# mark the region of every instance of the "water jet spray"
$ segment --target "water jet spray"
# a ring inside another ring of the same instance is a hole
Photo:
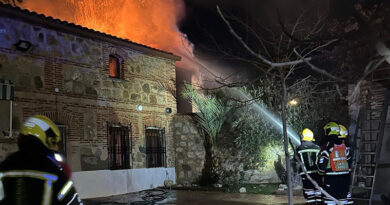
[[[253,103],[252,105],[255,109],[258,112],[263,116],[270,122],[275,125],[276,128],[282,133],[283,133],[283,128],[282,121],[277,117],[270,111],[264,107],[257,103]],[[301,144],[300,139],[300,138],[295,131],[288,127],[287,128],[287,134],[294,144],[299,145]],[[231,89],[235,91],[236,91],[240,98],[242,98],[246,100],[249,100],[254,99],[250,96],[248,96],[248,94],[243,93],[243,91],[236,88]]]

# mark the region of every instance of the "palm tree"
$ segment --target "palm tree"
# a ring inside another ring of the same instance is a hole
[[[200,182],[199,180],[200,185],[205,185],[209,186],[216,182],[217,178],[213,170],[214,165],[213,160],[213,153],[215,150],[216,139],[218,135],[221,130],[223,124],[227,118],[227,113],[230,109],[222,102],[223,101],[212,95],[203,95],[199,93],[195,90],[193,86],[189,84],[185,84],[185,87],[182,93],[183,97],[193,102],[194,105],[197,112],[195,114],[194,118],[195,122],[199,125],[201,133],[204,137],[205,157],[205,161]]]

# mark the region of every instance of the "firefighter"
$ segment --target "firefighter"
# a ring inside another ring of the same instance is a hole
[[[315,188],[313,184],[307,177],[304,171],[315,181],[320,185],[320,176],[318,175],[317,164],[317,156],[320,150],[319,146],[313,143],[315,141],[313,132],[310,129],[306,128],[301,132],[301,145],[297,147],[297,152],[300,159],[304,166],[303,169],[300,165],[299,172],[302,179],[303,189],[303,194],[305,198],[307,204],[313,205],[316,204],[320,204],[321,196],[321,192]]]
[[[345,126],[341,125],[339,125],[340,131],[340,132],[339,138],[344,140],[343,141],[346,145],[346,156],[349,168],[349,173],[347,178],[348,180],[348,186],[350,183],[352,168],[352,156],[350,148],[347,143],[346,141],[348,136],[349,135],[348,130]],[[351,191],[350,193],[348,188],[347,199],[348,204],[353,204],[352,197]]]
[[[320,152],[319,156],[318,165],[319,174],[323,175],[323,189],[336,199],[340,201],[341,204],[352,204],[352,201],[348,201],[349,196],[349,186],[350,166],[349,162],[350,158],[349,147],[346,146],[345,142],[346,134],[344,129],[345,127],[342,128],[342,135],[340,131],[340,126],[334,122],[330,122],[324,126],[325,136],[326,141]],[[324,195],[322,200],[324,204],[335,204],[337,203]]]
[[[4,204],[9,205],[13,204],[18,205],[41,205],[60,204],[83,205],[74,187],[73,183],[65,174],[63,168],[54,153],[58,151],[61,139],[59,130],[55,124],[46,116],[36,115],[27,119],[22,126],[18,140],[19,151],[6,158],[0,165],[0,204]]]

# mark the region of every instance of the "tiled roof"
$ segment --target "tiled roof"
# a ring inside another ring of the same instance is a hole
[[[97,38],[104,41],[123,46],[128,47],[141,52],[148,55],[158,56],[175,60],[177,61],[181,59],[181,57],[177,56],[172,53],[161,50],[137,43],[134,42],[127,39],[120,38],[115,36],[91,29],[65,21],[41,14],[17,7],[7,4],[0,3],[0,16],[7,16],[20,19],[29,22],[44,25],[52,29],[60,30],[65,32],[74,34],[82,36],[89,38]]]

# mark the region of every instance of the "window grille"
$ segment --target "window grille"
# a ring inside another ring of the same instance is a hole
[[[131,125],[127,126],[123,126],[119,124],[112,124],[108,123],[108,143],[109,161],[109,165],[110,169],[130,169],[131,160],[132,146]]]
[[[146,147],[146,160],[147,168],[158,167],[166,167],[166,151],[165,132],[165,128],[150,127],[146,127],[145,131]]]

